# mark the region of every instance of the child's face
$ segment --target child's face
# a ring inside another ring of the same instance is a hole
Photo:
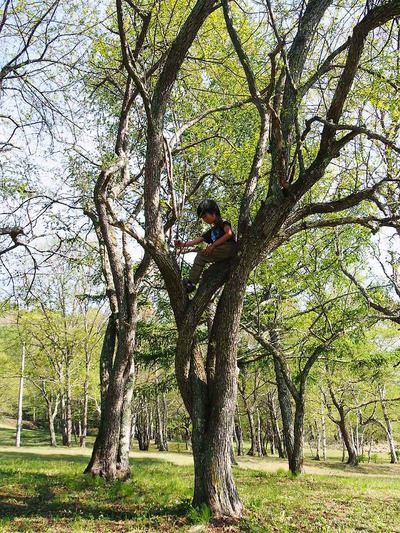
[[[202,215],[201,218],[204,222],[211,225],[212,224],[214,224],[217,218],[217,215],[214,213],[206,213]]]

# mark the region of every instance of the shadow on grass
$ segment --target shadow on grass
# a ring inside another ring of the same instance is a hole
[[[23,452],[16,448],[15,450],[0,451],[0,457],[4,456],[4,459],[10,458],[11,459],[19,459],[22,461],[37,461],[41,464],[46,463],[56,463],[59,461],[63,461],[67,463],[74,463],[86,465],[89,463],[90,458],[87,454],[79,453],[79,448],[76,448],[76,453],[61,453],[57,454],[52,452],[48,454],[42,453],[27,452],[23,451]],[[69,452],[72,449],[68,449]]]
[[[21,434],[21,447],[33,447],[50,446],[50,437],[48,432],[42,429],[31,429],[23,428]],[[16,430],[13,428],[0,427],[0,446],[15,446]],[[94,441],[94,436],[88,436],[86,439],[87,446],[91,446]],[[79,443],[77,439],[73,439],[72,447],[79,447]],[[57,443],[61,446],[62,439],[61,435],[57,434]]]
[[[31,430],[33,429],[25,430],[23,428],[21,438],[21,444],[24,446],[34,446],[49,445],[50,441],[50,437],[42,430]],[[7,428],[0,428],[0,444],[3,446],[14,446],[15,444],[16,430]]]
[[[95,478],[82,473],[88,461],[88,456],[45,455],[10,451],[0,453],[0,519],[39,519],[50,520],[79,518],[85,520],[135,521],[141,524],[166,519],[184,523],[191,503],[171,486],[171,479],[174,466],[162,460],[144,458],[134,461],[133,478],[130,482],[109,482],[102,478]],[[180,467],[180,474],[190,476],[191,468]],[[161,485],[156,482],[155,470],[162,476]],[[63,467],[70,469],[72,462],[72,470],[65,472],[60,471]],[[43,473],[43,463],[47,471]],[[55,468],[54,474],[51,467]]]
[[[325,463],[317,464],[313,464],[313,466],[319,467],[323,470],[334,470],[339,472],[348,473],[353,473],[356,475],[362,474],[363,475],[377,476],[382,475],[393,475],[395,467],[389,463],[385,464],[376,464],[360,463],[356,466],[352,466],[346,463],[338,462],[327,462]]]

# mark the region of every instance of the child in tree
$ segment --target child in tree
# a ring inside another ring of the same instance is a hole
[[[175,245],[180,248],[190,247],[205,242],[208,244],[207,248],[197,254],[188,278],[183,280],[185,286],[188,293],[194,292],[201,276],[204,266],[208,263],[223,261],[232,257],[236,251],[236,237],[229,221],[222,219],[218,205],[214,200],[204,200],[198,205],[197,212],[198,217],[208,224],[213,225],[210,229],[200,237],[191,241],[183,242],[180,240],[175,240]]]

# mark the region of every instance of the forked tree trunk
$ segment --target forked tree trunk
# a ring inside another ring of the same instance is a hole
[[[358,462],[357,452],[353,441],[350,433],[347,426],[346,417],[346,412],[344,407],[342,403],[337,399],[334,391],[331,384],[329,382],[328,387],[330,396],[335,407],[339,415],[339,419],[335,419],[330,413],[329,416],[331,419],[337,426],[340,432],[340,437],[343,442],[343,451],[342,462],[344,462],[346,449],[348,457],[347,463],[351,466],[357,466],[359,461]]]
[[[129,372],[129,368],[122,367],[115,370],[112,374],[108,392],[104,404],[104,415],[102,415],[102,421],[93,451],[92,458],[85,472],[106,477],[108,479],[117,479],[119,473],[120,477],[125,478],[127,473],[117,468],[117,456],[119,448],[119,444],[121,424],[121,415],[124,398],[124,391],[126,379],[124,374]]]
[[[351,466],[357,466],[359,462],[357,456],[357,452],[353,442],[352,441],[351,436],[348,430],[346,422],[344,413],[340,412],[340,417],[339,426],[345,448],[346,448],[348,457],[347,464]]]
[[[125,396],[125,386],[130,375],[133,356],[135,329],[127,324],[121,326],[121,320],[118,335],[118,347],[105,396],[102,400],[102,408],[100,426],[93,450],[91,459],[84,473],[103,476],[108,479],[125,478],[130,475],[126,464],[124,470],[118,460],[118,455],[120,443],[122,410]],[[107,346],[103,346],[104,356],[110,356],[115,344],[115,338],[111,335],[107,340],[107,334],[104,342],[108,341]]]
[[[195,468],[195,487],[193,503],[197,506],[204,503],[210,507],[213,516],[224,516],[237,517],[241,516],[243,506],[238,494],[231,467],[231,437],[234,426],[234,415],[237,403],[237,380],[238,372],[236,360],[237,336],[247,278],[243,278],[236,270],[226,284],[218,305],[209,342],[207,358],[207,376],[200,371],[193,375],[191,382],[195,400],[192,419],[193,427],[193,449]],[[194,351],[192,357],[192,369],[196,372],[196,354],[200,361],[201,354]]]
[[[223,427],[222,424],[207,424],[207,418],[209,421],[212,415],[208,412],[204,412],[205,405],[196,407],[193,413],[193,429],[192,436],[195,480],[194,487],[193,506],[200,507],[205,504],[211,509],[213,516],[241,516],[242,506],[233,477],[231,466],[231,450],[232,446],[231,439],[226,438],[233,425],[231,420],[226,419]]]

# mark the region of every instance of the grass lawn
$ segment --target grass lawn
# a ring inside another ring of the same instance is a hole
[[[240,494],[247,510],[247,516],[239,522],[228,524],[219,523],[207,524],[208,510],[194,510],[190,504],[193,486],[193,474],[190,455],[176,452],[168,454],[134,452],[132,459],[132,480],[128,482],[110,482],[81,475],[90,457],[90,450],[53,448],[46,446],[34,446],[35,436],[31,435],[30,445],[19,449],[5,444],[12,433],[12,429],[2,428],[0,435],[0,532],[63,532],[67,531],[96,532],[146,532],[202,531],[249,532],[400,532],[400,466],[386,464],[363,465],[353,470],[334,460],[322,465],[306,461],[306,470],[313,473],[294,479],[288,476],[280,461],[273,458],[244,458],[234,470]]]

